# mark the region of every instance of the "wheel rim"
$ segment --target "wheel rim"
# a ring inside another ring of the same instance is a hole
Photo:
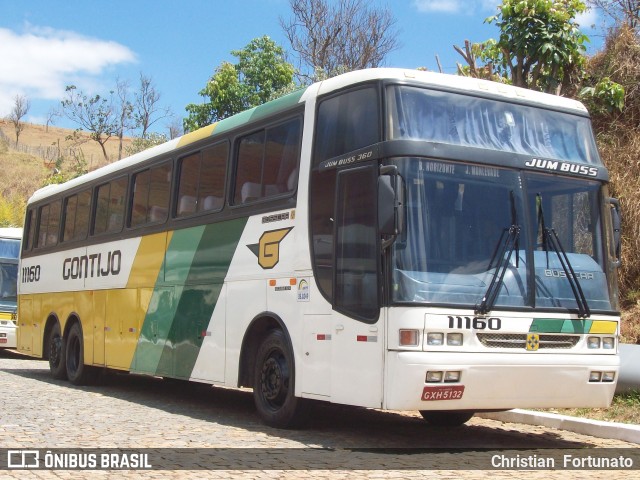
[[[58,335],[53,337],[50,344],[49,360],[51,365],[54,367],[59,367],[61,359],[62,343],[62,338]]]
[[[289,380],[289,371],[286,359],[282,353],[283,352],[275,351],[270,353],[263,363],[261,374],[261,387],[262,395],[268,405],[273,408],[280,408],[284,403],[288,394]]]

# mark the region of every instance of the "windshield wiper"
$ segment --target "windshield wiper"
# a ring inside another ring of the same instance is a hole
[[[516,268],[518,268],[519,256],[519,239],[521,227],[518,224],[515,203],[514,192],[510,191],[510,196],[512,224],[503,230],[499,239],[488,266],[487,270],[491,270],[496,259],[495,272],[487,290],[480,303],[475,306],[475,313],[479,315],[486,315],[493,307],[503,283],[503,280],[510,262],[511,257],[515,249],[516,252]]]
[[[546,253],[547,269],[549,269],[549,246],[556,253],[566,277],[569,283],[578,307],[578,318],[590,318],[590,310],[587,301],[574,270],[555,230],[545,226],[541,194],[536,194],[536,201],[538,208],[539,230],[541,227],[542,233],[542,246]]]

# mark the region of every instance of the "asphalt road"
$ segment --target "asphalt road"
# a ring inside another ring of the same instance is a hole
[[[489,475],[500,478],[601,478],[609,468],[594,470],[586,469],[582,457],[608,458],[623,456],[633,461],[633,467],[616,469],[611,478],[638,478],[640,465],[637,445],[538,426],[509,423],[475,417],[464,426],[456,428],[438,428],[427,425],[417,412],[388,412],[318,403],[311,411],[309,425],[301,430],[279,430],[264,426],[255,412],[251,392],[124,374],[110,374],[98,385],[75,387],[66,382],[52,379],[46,363],[8,351],[0,351],[0,456],[8,454],[6,449],[38,451],[43,466],[45,451],[57,456],[58,468],[33,471],[18,468],[0,470],[0,478],[309,478],[317,479],[392,478],[485,478]],[[79,470],[60,468],[70,455],[100,455],[115,452],[134,456],[144,454],[152,469],[106,470]],[[522,462],[548,462],[554,459],[554,469],[532,468]],[[7,459],[0,457],[0,466],[7,465]],[[568,466],[561,458],[570,454]]]

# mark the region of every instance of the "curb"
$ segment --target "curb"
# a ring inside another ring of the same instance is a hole
[[[563,415],[544,412],[539,412],[519,409],[515,409],[504,412],[496,412],[476,413],[478,417],[510,423],[518,423],[532,425],[537,425],[564,430],[571,431],[577,433],[601,438],[621,440],[632,443],[640,444],[640,426],[580,418]]]

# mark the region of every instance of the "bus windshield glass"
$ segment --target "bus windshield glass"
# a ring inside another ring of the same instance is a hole
[[[406,86],[393,86],[388,89],[389,125],[389,140],[403,139],[422,140],[464,146],[496,150],[550,159],[556,159],[592,165],[601,165],[589,119],[581,116],[556,111],[459,94]]]
[[[18,260],[20,245],[20,240],[2,238],[0,241],[0,301],[16,303],[17,297],[17,282]]]
[[[556,176],[498,168],[417,158],[402,157],[393,160],[406,183],[406,229],[394,244],[393,301],[400,303],[410,302],[444,304],[477,307],[490,292],[490,283],[495,282],[495,307],[533,307],[575,309],[578,300],[567,277],[574,278],[562,263],[559,252],[546,242],[544,232],[553,230],[579,282],[591,310],[612,310],[605,268],[606,238],[601,220],[602,185],[596,181],[577,179],[563,179]]]

